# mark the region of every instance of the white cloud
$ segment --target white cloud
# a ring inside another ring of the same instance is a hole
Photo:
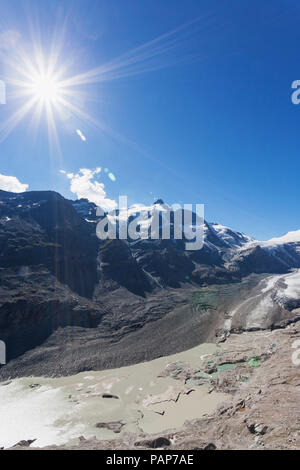
[[[99,182],[95,180],[95,176],[101,172],[101,168],[99,167],[94,170],[84,168],[79,170],[79,172],[75,174],[71,173],[67,173],[63,170],[61,170],[61,173],[65,174],[70,181],[70,188],[71,192],[77,195],[78,199],[85,198],[107,211],[115,209],[117,205],[116,201],[113,200],[106,197],[106,193],[105,189],[104,184]]]
[[[18,193],[25,192],[28,188],[28,184],[22,184],[16,177],[12,176],[8,176],[1,174],[0,175],[0,190],[1,190]]]

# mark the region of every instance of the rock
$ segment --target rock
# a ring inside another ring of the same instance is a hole
[[[30,447],[31,444],[37,440],[38,439],[35,439],[31,440],[22,440],[18,442],[18,443],[13,446],[14,447]]]
[[[140,446],[147,447],[155,449],[156,448],[167,447],[171,445],[171,444],[170,440],[164,437],[159,437],[153,440],[147,440],[139,441],[135,443],[135,446]]]
[[[263,424],[251,424],[247,426],[251,434],[258,434],[262,435],[266,434],[267,430],[268,430],[268,426],[264,426]]]
[[[266,433],[268,429],[268,426],[265,426],[262,424],[258,425],[256,425],[255,428],[255,432],[261,435],[267,434]]]
[[[117,399],[118,399],[120,398],[116,395],[111,394],[107,393],[103,393],[101,396],[102,396],[102,398]]]
[[[215,450],[218,448],[214,445],[216,444],[210,443],[206,445],[203,450]]]
[[[241,409],[244,410],[245,408],[245,400],[241,400],[241,401],[237,403],[235,409],[237,410],[235,411],[240,411]]]
[[[160,394],[154,395],[148,395],[143,401],[143,405],[146,407],[150,407],[151,405],[160,404],[158,403],[168,402],[172,401],[176,403],[178,400],[181,394],[188,394],[192,392],[194,390],[190,389],[186,389],[185,387],[173,386],[169,386],[167,390],[164,392]]]
[[[121,421],[117,421],[113,422],[100,422],[96,424],[96,427],[102,429],[107,429],[112,431],[117,434],[118,433],[120,433],[122,429],[126,424],[125,422]]]

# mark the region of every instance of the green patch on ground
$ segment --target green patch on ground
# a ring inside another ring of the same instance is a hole
[[[192,305],[195,311],[201,313],[205,313],[217,309],[220,304],[226,311],[226,305],[231,305],[232,299],[244,297],[245,293],[249,291],[248,284],[252,285],[251,284],[248,279],[247,282],[235,283],[224,285],[216,285],[208,287],[204,287],[198,290],[193,294],[192,299]]]
[[[248,365],[254,368],[256,368],[260,366],[260,358],[258,357],[251,357],[248,362]]]
[[[218,302],[218,296],[217,296],[215,291],[207,289],[195,292],[193,295],[192,300],[192,305],[193,307],[197,312],[202,313],[207,312],[212,310],[216,310]]]

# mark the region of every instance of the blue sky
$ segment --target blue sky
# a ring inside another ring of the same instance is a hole
[[[261,239],[279,236],[288,231],[300,229],[298,205],[300,193],[300,108],[291,103],[291,83],[300,77],[300,59],[298,48],[300,41],[300,6],[297,0],[129,0],[27,1],[1,2],[0,37],[0,80],[12,76],[8,61],[18,64],[21,49],[34,58],[34,46],[40,44],[46,62],[51,55],[51,42],[61,46],[57,68],[66,67],[66,78],[82,74],[116,59],[117,73],[110,69],[102,76],[99,71],[94,80],[71,89],[72,99],[89,119],[72,112],[63,119],[53,110],[60,147],[49,139],[45,109],[41,113],[39,127],[33,128],[30,111],[7,136],[2,135],[3,125],[25,100],[13,98],[14,84],[7,83],[7,105],[0,105],[0,175],[17,177],[30,190],[53,189],[70,198],[76,198],[69,185],[81,176],[78,172],[80,168],[94,170],[100,166],[102,171],[93,175],[93,182],[98,181],[107,198],[117,199],[119,194],[128,196],[130,203],[149,203],[158,197],[170,203],[204,203],[206,220],[219,222]],[[129,50],[133,60],[132,66],[122,59]],[[85,137],[84,142],[76,132],[79,128]],[[115,176],[115,181],[109,178],[105,168]],[[74,174],[69,179],[61,170]],[[147,55],[140,59],[140,50]]]

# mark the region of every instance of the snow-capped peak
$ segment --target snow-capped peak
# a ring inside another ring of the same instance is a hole
[[[209,227],[218,238],[226,245],[232,247],[240,247],[245,245],[248,243],[254,242],[253,238],[243,233],[233,230],[230,228],[216,222],[211,222],[213,223],[208,224]]]

